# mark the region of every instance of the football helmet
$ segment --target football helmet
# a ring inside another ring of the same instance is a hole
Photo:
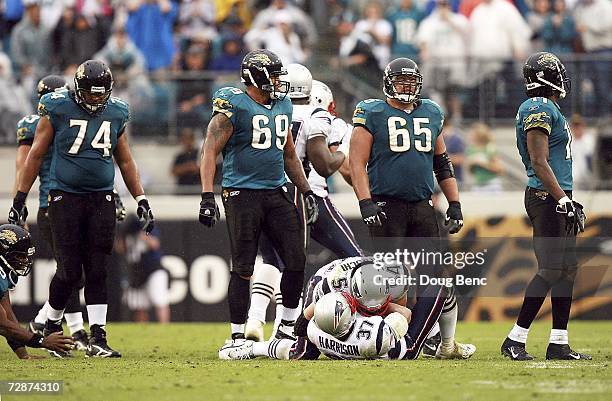
[[[0,226],[0,268],[7,274],[12,285],[16,285],[17,281],[17,276],[27,276],[30,272],[33,265],[33,256],[36,250],[32,245],[30,233],[22,227],[12,224],[4,224]]]
[[[293,63],[287,66],[288,79],[289,83],[289,89],[288,96],[292,99],[309,99],[311,95],[312,85],[313,81],[311,72],[304,65]]]
[[[548,52],[537,52],[528,57],[523,68],[523,73],[527,95],[531,97],[540,96],[545,97],[549,97],[557,93],[561,100],[571,91],[571,80],[567,75],[566,68],[556,55]]]
[[[37,95],[39,99],[44,95],[48,93],[53,92],[60,89],[69,89],[66,81],[63,77],[56,75],[48,75],[43,78],[38,82],[37,89]]]
[[[413,60],[406,58],[397,58],[392,61],[385,67],[383,75],[383,92],[388,98],[392,98],[402,102],[409,103],[415,102],[419,99],[423,83],[423,77],[419,70],[418,66]]]
[[[332,91],[330,89],[326,84],[322,82],[317,80],[312,80],[311,101],[311,105],[315,107],[319,107],[324,109],[333,115],[337,114],[335,110],[336,105],[334,100]]]
[[[382,279],[381,271],[372,264],[366,264],[352,271],[350,278],[349,288],[350,294],[355,300],[357,304],[357,308],[360,313],[367,316],[371,316],[381,314],[385,312],[391,299],[390,287],[388,281]]]
[[[331,292],[323,296],[316,302],[313,319],[319,329],[337,338],[344,336],[350,331],[356,319],[355,312],[355,303],[351,296],[345,292]]]
[[[276,54],[268,50],[262,49],[250,51],[244,58],[241,65],[241,81],[247,86],[254,86],[264,91],[269,92],[272,99],[283,99],[287,94],[289,90],[289,82],[281,80],[279,76],[287,75],[287,71],[283,66],[282,62]]]
[[[77,103],[90,114],[95,114],[103,110],[109,100],[113,87],[113,78],[110,70],[105,63],[99,60],[87,60],[78,67],[75,75],[74,82]]]

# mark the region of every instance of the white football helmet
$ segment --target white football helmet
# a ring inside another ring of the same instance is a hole
[[[408,292],[410,272],[405,265],[397,263],[388,263],[378,268],[373,261],[370,263],[366,263],[354,270],[350,276],[349,289],[351,295],[357,303],[357,307],[360,313],[367,315],[376,315],[384,313],[389,303],[401,299]]]
[[[307,99],[311,97],[312,83],[313,81],[311,72],[304,66],[300,64],[294,63],[287,66],[288,78],[290,88],[289,89],[288,96],[292,99]]]
[[[338,338],[343,336],[350,331],[356,319],[354,303],[347,293],[339,292],[333,292],[326,294],[317,301],[315,305],[314,315],[313,319],[318,328],[331,335]]]
[[[322,108],[325,110],[331,112],[335,109],[335,104],[332,91],[330,89],[326,84],[322,82],[317,80],[312,80],[311,105],[313,106]]]

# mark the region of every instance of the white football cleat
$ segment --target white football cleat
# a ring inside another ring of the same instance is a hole
[[[445,346],[443,343],[438,346],[435,357],[437,359],[467,359],[471,357],[476,351],[476,346],[472,344],[464,344],[454,341],[453,345],[449,347]]]
[[[244,335],[247,340],[252,340],[258,342],[264,341],[264,333],[263,322],[253,318],[247,319]]]
[[[238,360],[251,359],[255,357],[253,353],[253,341],[251,340],[238,339],[226,344],[222,346],[218,353],[219,359],[224,360]]]

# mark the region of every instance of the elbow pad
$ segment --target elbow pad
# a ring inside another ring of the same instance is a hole
[[[455,177],[454,168],[447,152],[438,155],[434,155],[433,160],[433,169],[438,183],[446,179]]]

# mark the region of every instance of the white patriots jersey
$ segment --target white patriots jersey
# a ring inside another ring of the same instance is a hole
[[[333,292],[348,291],[350,272],[367,262],[371,262],[371,258],[357,257],[350,257],[348,258],[336,260],[320,268],[314,275],[321,278],[314,290],[313,298],[315,302],[327,293]],[[332,285],[332,281],[338,282],[337,286]]]
[[[341,339],[335,337],[323,331],[312,320],[308,325],[307,330],[308,338],[319,350],[323,354],[332,359],[386,359],[390,349],[395,346],[396,341],[391,328],[384,320],[381,316],[373,316],[367,317],[356,313],[356,319],[350,332]]]
[[[320,136],[328,138],[331,132],[331,122],[333,117],[325,110],[308,105],[294,105],[291,126],[291,133],[294,141],[297,157],[303,162],[307,159],[306,150],[306,145],[308,140]]]
[[[334,116],[331,125],[331,131],[328,137],[328,146],[337,146],[342,143],[349,142],[352,134],[353,125],[347,123],[342,119]],[[324,198],[329,195],[328,191],[327,180],[316,172],[311,164],[311,170],[308,179],[311,188],[316,195]]]

